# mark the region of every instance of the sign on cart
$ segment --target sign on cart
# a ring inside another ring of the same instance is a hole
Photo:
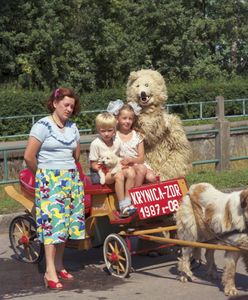
[[[140,186],[141,187],[136,187],[130,190],[129,191],[130,196],[133,204],[137,209],[140,219],[145,219],[173,213],[177,211],[179,207],[179,203],[188,190],[186,182],[184,178],[176,179],[165,181],[158,183]]]

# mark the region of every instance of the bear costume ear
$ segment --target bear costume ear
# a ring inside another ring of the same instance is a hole
[[[130,86],[133,82],[134,81],[138,78],[138,73],[136,71],[132,71],[129,76],[127,86]]]

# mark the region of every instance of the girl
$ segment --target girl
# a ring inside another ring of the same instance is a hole
[[[117,131],[116,136],[121,140],[121,145],[120,156],[123,157],[122,162],[123,166],[132,166],[135,170],[136,174],[135,181],[135,186],[139,186],[146,182],[156,182],[156,177],[153,171],[149,165],[144,161],[144,144],[142,135],[134,130],[133,128],[136,120],[136,116],[140,113],[141,108],[136,103],[132,102],[125,104],[119,99],[109,103],[107,110],[115,115],[117,120]]]

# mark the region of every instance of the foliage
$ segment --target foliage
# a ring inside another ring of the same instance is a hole
[[[2,86],[0,90],[0,105],[1,109],[0,130],[2,136],[22,134],[28,134],[32,125],[32,123],[48,113],[46,106],[46,99],[50,96],[50,91],[41,91],[33,90],[35,91],[13,88],[9,85],[6,87]],[[98,90],[93,93],[85,93],[80,97],[81,103],[81,109],[82,113],[74,118],[79,128],[90,129],[91,131],[94,127],[94,122],[96,114],[100,111],[106,109],[108,102],[115,100],[118,98],[125,99],[125,89],[122,87],[110,89],[106,89]],[[32,115],[38,115],[34,120]],[[83,112],[87,110],[87,114]],[[18,115],[20,118],[17,119]]]
[[[167,103],[172,104],[185,103],[188,105],[182,106],[174,106],[169,108],[169,113],[174,113],[185,119],[198,118],[200,114],[199,107],[191,104],[197,102],[210,102],[203,106],[203,117],[210,117],[215,116],[215,110],[216,106],[215,99],[217,95],[223,95],[225,99],[242,99],[247,98],[248,92],[248,87],[246,79],[236,77],[234,80],[226,80],[214,81],[200,80],[187,82],[167,83],[169,96]],[[32,122],[37,120],[39,116],[34,121],[32,115],[40,115],[40,117],[48,113],[45,104],[50,92],[47,91],[29,90],[13,88],[9,85],[6,87],[2,86],[0,90],[0,97],[1,117],[18,116],[31,116],[18,119],[0,119],[0,130],[3,136],[22,134],[28,134],[31,128]],[[106,89],[99,89],[93,92],[87,93],[80,95],[82,113],[74,118],[79,128],[89,129],[94,131],[94,123],[95,117],[99,111],[106,109],[109,102],[118,99],[126,100],[126,87],[123,85],[118,87]],[[239,105],[235,102],[226,103],[225,108],[225,115],[243,114],[241,100]],[[246,111],[248,111],[248,101],[247,103]]]
[[[1,41],[0,52],[0,83],[14,83],[19,87],[32,89],[49,90],[62,85],[71,86],[80,94],[100,89],[108,89],[116,86],[120,86],[127,81],[128,74],[133,70],[143,68],[150,68],[157,69],[167,78],[168,82],[189,81],[203,78],[209,80],[221,78],[232,78],[238,75],[246,76],[248,72],[248,2],[240,0],[210,0],[206,1],[184,0],[164,1],[136,0],[112,0],[108,1],[92,0],[38,0],[10,0],[1,2],[0,11],[0,37]]]
[[[9,88],[2,88],[0,91],[0,97],[1,117],[11,117],[4,119],[0,119],[0,131],[2,136],[21,134],[25,134],[29,133],[33,121],[37,120],[32,120],[32,115],[39,114],[46,114],[47,112],[44,101],[45,97],[47,97],[46,93],[39,91],[30,91],[19,89],[12,88],[8,87]],[[14,119],[10,116],[24,116],[22,115],[30,116],[30,118],[26,117],[24,118]]]
[[[236,76],[233,80],[218,80],[212,81],[204,79],[194,81],[186,82],[181,82],[173,83],[168,85],[168,103],[174,104],[181,103],[189,103],[186,106],[174,107],[170,109],[170,113],[175,113],[184,118],[194,118],[200,115],[199,107],[189,104],[197,102],[211,102],[207,105],[204,105],[203,115],[206,117],[210,117],[215,115],[215,111],[216,105],[215,101],[217,96],[223,96],[225,100],[240,99],[247,99],[248,91],[247,80],[244,78]],[[225,114],[228,115],[242,114],[242,101],[238,107],[236,102],[232,102],[225,104]]]

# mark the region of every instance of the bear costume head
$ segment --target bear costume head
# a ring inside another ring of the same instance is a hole
[[[159,107],[164,104],[168,97],[167,94],[167,90],[163,76],[159,72],[149,69],[141,69],[143,70],[135,71],[131,72],[128,79],[127,88],[127,101],[130,102],[130,101],[137,102],[141,106],[143,110],[154,107]]]

